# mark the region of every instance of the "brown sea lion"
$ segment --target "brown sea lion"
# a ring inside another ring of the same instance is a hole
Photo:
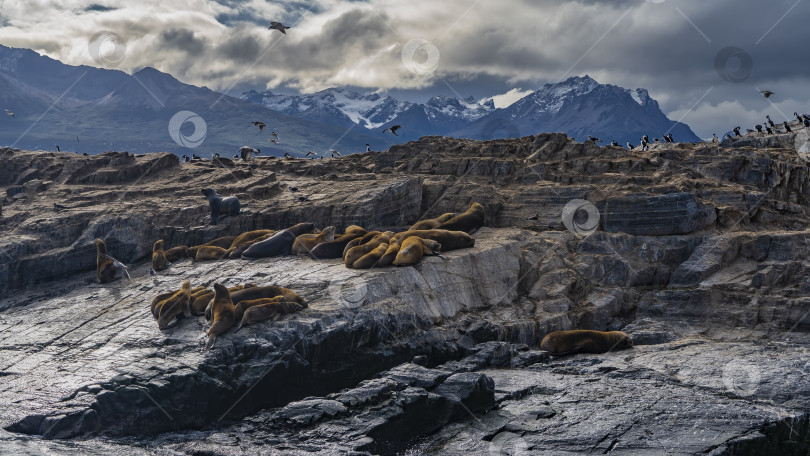
[[[314,247],[310,252],[310,257],[314,259],[328,259],[341,258],[345,249],[346,245],[355,239],[364,237],[364,232],[354,231],[355,232],[348,233],[330,242],[324,242]]]
[[[202,293],[192,294],[190,309],[191,314],[197,316],[205,315],[205,310],[214,298],[214,291],[204,288]],[[229,287],[228,290],[231,293],[247,288],[254,287],[257,285],[253,283],[249,283],[242,285],[238,285],[233,287]],[[210,315],[205,318],[210,320]]]
[[[202,246],[197,249],[195,254],[194,261],[198,262],[201,261],[208,261],[219,260],[224,258],[230,254],[232,250],[227,250],[224,248],[216,246]]]
[[[293,291],[287,288],[276,286],[264,286],[260,287],[251,287],[231,293],[230,297],[235,306],[243,301],[260,299],[265,298],[273,298],[278,296],[282,297],[285,301],[297,302],[305,308],[307,307],[306,301]],[[212,302],[205,309],[206,319],[210,319]]]
[[[188,247],[184,246],[176,246],[164,251],[165,259],[170,262],[174,262],[187,257],[186,251]]]
[[[97,278],[99,283],[108,283],[115,279],[117,274],[118,270],[113,264],[113,259],[108,256],[106,246],[103,240],[97,238],[95,241],[97,252]]]
[[[355,269],[368,269],[372,268],[376,266],[379,260],[385,253],[388,249],[389,245],[386,243],[381,243],[367,254],[363,256],[354,262],[351,267]]]
[[[344,256],[344,264],[347,268],[351,268],[355,261],[368,254],[378,246],[383,243],[387,244],[390,239],[386,234],[379,234],[367,242],[356,246],[349,249]]]
[[[278,303],[285,302],[285,298],[282,296],[278,296],[271,298],[263,298],[251,300],[242,301],[235,305],[235,321],[241,321],[245,311],[249,308],[254,306],[267,304],[274,303]]]
[[[432,230],[421,230],[401,232],[392,237],[392,241],[398,242],[401,246],[403,241],[409,237],[414,236],[424,239],[431,239],[440,243],[442,247],[442,252],[447,251],[471,247],[475,246],[475,241],[468,233],[461,231],[451,231],[440,229],[434,229]]]
[[[330,242],[334,240],[335,230],[335,226],[329,226],[319,233],[317,234],[303,234],[298,236],[293,243],[290,253],[294,255],[308,255],[312,249],[319,244],[326,242]]]
[[[279,231],[269,238],[253,244],[243,252],[241,258],[247,260],[277,256],[288,255],[296,238],[302,234],[311,233],[315,228],[313,223],[300,223],[289,228]]]
[[[408,229],[409,231],[434,229],[439,225],[449,220],[457,215],[456,213],[445,213],[438,217],[433,219],[428,219],[417,222]]]
[[[208,344],[209,349],[213,347],[217,336],[221,335],[232,327],[235,323],[235,308],[230,296],[228,289],[222,284],[216,283],[214,286],[215,296],[212,302],[211,307],[212,325],[206,332],[209,337]]]
[[[167,260],[164,249],[164,240],[159,240],[154,243],[153,248],[153,252],[151,260],[154,271],[160,271],[165,269],[169,266],[170,262]]]
[[[237,236],[232,242],[229,248],[237,248],[245,244],[255,242],[256,239],[263,236],[275,234],[276,230],[262,229],[257,230],[245,232]]]
[[[469,234],[473,233],[483,226],[485,221],[485,211],[482,205],[476,202],[474,202],[467,211],[448,220],[438,225],[435,229],[442,229],[452,231],[463,231]]]
[[[267,234],[259,237],[249,242],[244,243],[236,248],[232,248],[231,252],[228,256],[229,259],[240,259],[242,254],[246,250],[255,243],[263,241],[272,237],[274,233],[272,234]]]
[[[236,236],[223,236],[225,237],[220,237],[206,243],[202,244],[196,247],[211,246],[220,247],[224,249],[228,249],[236,238]]]
[[[159,316],[160,310],[160,306],[162,306],[164,301],[172,297],[176,293],[182,290],[172,290],[167,292],[161,293],[152,300],[150,307],[150,311],[156,320]],[[205,287],[200,286],[195,288],[191,290],[191,299],[203,292],[207,291]]]
[[[282,316],[302,310],[304,307],[299,304],[294,302],[282,301],[282,302],[259,305],[248,308],[245,312],[240,323],[239,329],[246,325],[251,324],[268,319],[277,320]]]
[[[371,231],[366,233],[360,237],[354,239],[347,244],[343,251],[342,256],[344,259],[348,251],[352,248],[356,246],[363,245],[367,243],[377,236],[383,233],[379,231]]]
[[[402,244],[393,263],[396,266],[403,266],[413,264],[419,261],[425,255],[429,255],[441,250],[441,245],[436,241],[412,236],[405,239]]]
[[[359,234],[364,235],[367,231],[363,228],[359,226],[355,225],[350,225],[345,229],[343,234],[340,236],[347,235],[355,235],[359,233]]]
[[[184,281],[180,290],[178,291],[168,299],[161,304],[158,302],[159,312],[158,323],[159,329],[166,329],[171,321],[186,310],[188,309],[188,302],[190,299],[191,292],[190,281]]]
[[[571,330],[569,331],[555,331],[550,333],[543,338],[540,345],[541,350],[545,350],[556,356],[578,353],[604,353],[610,351],[630,348],[633,346],[632,341],[626,333],[619,331],[612,331],[608,332],[588,330]]]
[[[392,265],[398,253],[400,248],[400,244],[396,242],[391,241],[388,248],[384,254],[380,258],[377,263],[375,267],[380,268]]]

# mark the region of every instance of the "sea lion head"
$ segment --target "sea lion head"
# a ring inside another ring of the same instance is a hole
[[[202,194],[206,196],[206,197],[210,199],[211,198],[214,196],[216,196],[216,192],[212,189],[208,188],[201,190]]]
[[[190,291],[191,286],[190,285],[190,281],[187,280],[183,282],[181,289],[185,291]]]
[[[223,285],[219,283],[215,283],[217,284],[214,284],[215,295],[215,299],[221,298],[223,297],[230,296],[228,289]]]
[[[423,239],[422,241],[425,247],[431,251],[431,253],[437,253],[441,251],[441,244],[437,241],[429,239]]]
[[[161,238],[161,240],[156,241],[153,247],[153,252],[156,252],[164,249],[164,242]]]
[[[619,339],[615,346],[616,349],[625,349],[633,347],[633,343],[631,338],[625,333],[616,331],[618,337],[619,335]]]

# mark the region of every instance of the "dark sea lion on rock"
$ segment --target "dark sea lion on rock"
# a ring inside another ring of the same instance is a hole
[[[265,240],[252,244],[248,249],[244,251],[241,258],[247,260],[277,256],[288,255],[296,238],[303,234],[312,233],[315,227],[313,223],[301,223],[280,231],[269,238]]]
[[[333,241],[335,236],[335,226],[329,226],[322,231],[316,234],[303,234],[297,237],[294,242],[290,253],[294,255],[308,255],[312,249],[319,244]]]
[[[433,219],[428,219],[420,221],[411,226],[408,230],[410,231],[417,230],[423,230],[434,229],[439,225],[449,220],[457,215],[456,213],[445,213],[438,217]]]
[[[473,233],[483,226],[485,221],[485,211],[482,205],[478,203],[472,203],[470,207],[467,211],[444,222],[435,227],[435,229],[441,229],[453,231],[463,231],[469,234]]]
[[[233,259],[240,259],[242,254],[255,243],[263,241],[272,237],[275,233],[271,234],[267,234],[254,239],[239,246],[231,249],[232,251],[228,256],[228,258]]]
[[[540,346],[541,350],[547,351],[556,356],[578,353],[604,353],[610,351],[630,348],[633,346],[632,341],[626,333],[619,331],[613,331],[607,332],[588,330],[571,330],[569,331],[555,331],[545,336],[542,340]]]
[[[211,211],[211,225],[215,224],[222,218],[229,216],[237,216],[241,211],[241,207],[239,201],[235,196],[225,197],[224,198],[219,195],[212,189],[208,188],[202,190],[202,192],[206,197],[208,199]]]
[[[195,262],[220,260],[228,256],[233,250],[227,250],[221,247],[213,246],[202,246],[197,249],[194,259]]]
[[[214,285],[215,295],[211,305],[212,326],[206,332],[209,337],[208,344],[209,349],[213,347],[217,336],[221,335],[232,327],[235,323],[235,308],[230,296],[228,289],[223,285],[218,283]]]
[[[237,248],[245,244],[252,243],[258,238],[263,236],[275,234],[276,230],[262,229],[261,230],[257,230],[245,232],[235,237],[229,247],[232,248]]]
[[[405,239],[400,247],[393,264],[396,266],[402,266],[414,264],[420,260],[425,255],[429,255],[441,250],[441,246],[439,242],[428,239],[424,239],[413,236]]]
[[[310,257],[314,259],[330,259],[341,258],[346,247],[350,242],[363,236],[363,233],[359,232],[355,232],[353,233],[345,234],[331,242],[322,243],[314,247],[310,252]]]
[[[440,229],[435,229],[431,230],[424,230],[408,231],[396,234],[391,240],[402,245],[405,239],[414,236],[424,239],[429,239],[437,241],[441,244],[441,251],[445,252],[447,251],[472,247],[475,245],[475,240],[468,233],[461,231],[451,231]]]
[[[238,330],[246,325],[269,319],[274,321],[285,315],[297,312],[305,308],[298,303],[286,301],[281,302],[275,302],[254,306],[246,309],[240,323]]]
[[[166,329],[171,321],[189,308],[189,302],[191,294],[190,281],[185,281],[180,290],[173,295],[162,304],[158,303],[159,310],[158,325],[159,329]]]
[[[352,268],[357,269],[368,269],[372,268],[376,266],[378,262],[388,249],[389,245],[386,243],[381,243],[368,253],[357,260],[351,265]]]

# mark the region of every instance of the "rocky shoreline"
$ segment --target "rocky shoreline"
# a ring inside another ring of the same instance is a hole
[[[256,158],[248,164],[180,163],[174,155],[111,153],[94,156],[0,149],[3,238],[0,242],[0,338],[3,415],[0,419],[0,452],[84,454],[582,454],[805,454],[810,446],[808,358],[810,298],[808,253],[808,167],[786,137],[771,142],[655,145],[647,152],[575,143],[559,133],[484,142],[430,136],[384,151],[323,160]],[[405,227],[421,218],[462,211],[474,200],[484,204],[488,226],[475,233],[476,246],[424,259],[415,266],[364,271],[346,269],[340,261],[290,257],[251,261],[179,262],[154,276],[148,273],[152,242],[162,237],[169,246],[198,244],[220,236],[261,228],[280,229],[306,220],[324,226]],[[203,349],[204,319],[186,319],[160,332],[147,307],[158,291],[178,287],[183,280],[206,285],[254,282],[289,287],[306,299],[310,307],[295,315],[223,335],[211,351]],[[626,331],[636,347],[604,354],[552,357],[539,349],[539,340],[550,331],[571,328]],[[104,238],[112,255],[131,266],[132,281],[94,284],[95,237]],[[201,187],[240,197],[244,213],[210,226]],[[598,212],[595,231],[588,210],[562,217],[571,201]]]

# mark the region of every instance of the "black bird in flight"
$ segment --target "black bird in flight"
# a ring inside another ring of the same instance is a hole
[[[764,90],[759,92],[767,99],[772,95],[775,93],[773,92],[768,90]]]
[[[395,132],[402,127],[400,126],[402,125],[395,125],[389,128],[387,128],[382,132],[384,133],[388,131],[389,131],[396,136],[398,136],[399,135]]]
[[[259,131],[261,132],[266,126],[267,125],[262,122],[258,121],[253,121],[252,124],[259,127]]]
[[[271,22],[271,26],[267,28],[277,30],[286,35],[286,31],[285,30],[290,28],[289,26],[285,26],[281,23],[279,22]]]

